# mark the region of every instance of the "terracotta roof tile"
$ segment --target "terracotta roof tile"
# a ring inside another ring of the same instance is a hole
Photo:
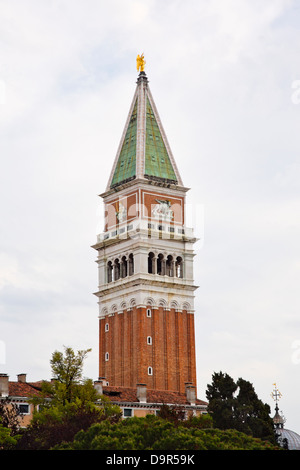
[[[10,380],[9,385],[9,396],[27,398],[34,396],[39,396],[41,389],[40,384],[36,383],[12,382]]]
[[[147,389],[147,404],[154,403],[154,404],[159,403],[185,405],[189,404],[184,393],[182,393],[171,391],[165,391],[153,390]],[[103,386],[103,394],[109,398],[113,402],[120,402],[118,403],[127,402],[138,402],[137,393],[136,388],[131,388],[111,386]],[[202,400],[196,399],[196,405],[207,405],[207,402]]]
[[[155,390],[147,389],[147,404],[162,404],[187,405],[189,404],[184,393],[172,391]],[[103,386],[103,393],[111,402],[126,403],[138,403],[137,392],[137,388],[132,388],[112,386]],[[33,383],[25,382],[13,382],[9,381],[9,396],[13,397],[28,398],[40,395],[42,383],[42,381]],[[207,405],[207,402],[196,398],[196,405]]]

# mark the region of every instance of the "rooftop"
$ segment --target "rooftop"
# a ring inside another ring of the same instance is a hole
[[[166,405],[197,406],[206,408],[208,402],[198,399],[195,395],[195,387],[190,384],[186,384],[186,393],[180,393],[176,391],[166,390],[168,391],[147,389],[146,385],[138,383],[136,388],[112,386],[105,385],[106,380],[99,380],[94,383],[96,388],[100,394],[105,396],[112,402],[120,405],[129,403],[134,404],[143,403],[147,403],[147,406],[154,405],[152,406],[166,404]],[[0,397],[7,397],[15,399],[23,399],[35,397],[40,395],[43,381],[31,382],[26,382],[26,374],[18,374],[18,381],[9,381],[8,374],[0,374]]]
[[[147,404],[160,404],[177,405],[188,405],[192,404],[188,401],[186,394],[173,391],[164,391],[147,389],[146,394]],[[111,386],[104,386],[103,389],[103,395],[109,398],[112,402],[125,403],[136,403],[140,401],[137,388],[131,388]],[[196,398],[195,405],[200,406],[207,406],[207,402],[201,400]]]

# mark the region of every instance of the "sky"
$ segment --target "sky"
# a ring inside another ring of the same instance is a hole
[[[0,189],[0,371],[15,381],[18,373],[27,373],[28,382],[51,378],[50,360],[52,353],[67,346],[77,350],[92,348],[85,362],[84,375],[96,381],[98,374],[98,307],[95,293],[98,286],[96,252],[91,248],[103,227],[103,205],[100,196],[105,190],[136,86],[136,55],[144,52],[150,88],[185,186],[191,188],[187,195],[188,220],[199,240],[195,246],[194,278],[196,286],[195,311],[198,398],[206,400],[205,392],[214,372],[228,373],[235,381],[240,377],[252,383],[259,398],[270,405],[273,417],[275,404],[271,396],[275,382],[282,395],[278,406],[286,419],[285,427],[300,434],[300,300],[299,296],[300,274],[300,144],[299,139],[300,105],[300,5],[296,0],[86,0],[0,0]]]

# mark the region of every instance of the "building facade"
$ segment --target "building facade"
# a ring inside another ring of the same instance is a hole
[[[194,313],[194,297],[196,288],[193,277],[194,245],[196,240],[192,229],[186,226],[185,207],[188,188],[184,186],[173,156],[154,101],[146,74],[143,70],[138,76],[136,87],[128,116],[105,192],[101,194],[104,203],[105,217],[104,231],[97,238],[97,242],[93,247],[98,253],[97,259],[99,283],[97,293],[99,308],[99,378],[111,387],[135,387],[143,384],[149,390],[173,391],[185,394],[188,386],[196,390],[196,367]]]
[[[19,422],[21,427],[27,427],[32,418],[35,407],[31,401],[32,398],[41,396],[42,382],[26,382],[26,373],[18,374],[17,381],[11,381],[6,373],[0,373],[0,401],[8,402],[8,406],[13,405],[17,407],[20,413]]]

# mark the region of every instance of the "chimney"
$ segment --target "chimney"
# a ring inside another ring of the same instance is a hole
[[[138,385],[137,383],[137,398],[140,403],[147,403],[147,389],[146,384],[139,383]]]
[[[103,395],[103,386],[107,385],[106,384],[106,381],[104,377],[99,377],[97,381],[94,381],[94,387],[96,391],[97,391],[99,395]]]
[[[9,377],[7,374],[1,373],[0,374],[0,396],[4,397],[9,395]]]
[[[191,405],[195,405],[196,401],[196,388],[193,384],[192,386],[189,382],[189,384],[186,384],[186,394],[187,402]]]
[[[18,381],[18,382],[25,383],[26,383],[26,374],[24,373],[19,374],[17,375]]]

